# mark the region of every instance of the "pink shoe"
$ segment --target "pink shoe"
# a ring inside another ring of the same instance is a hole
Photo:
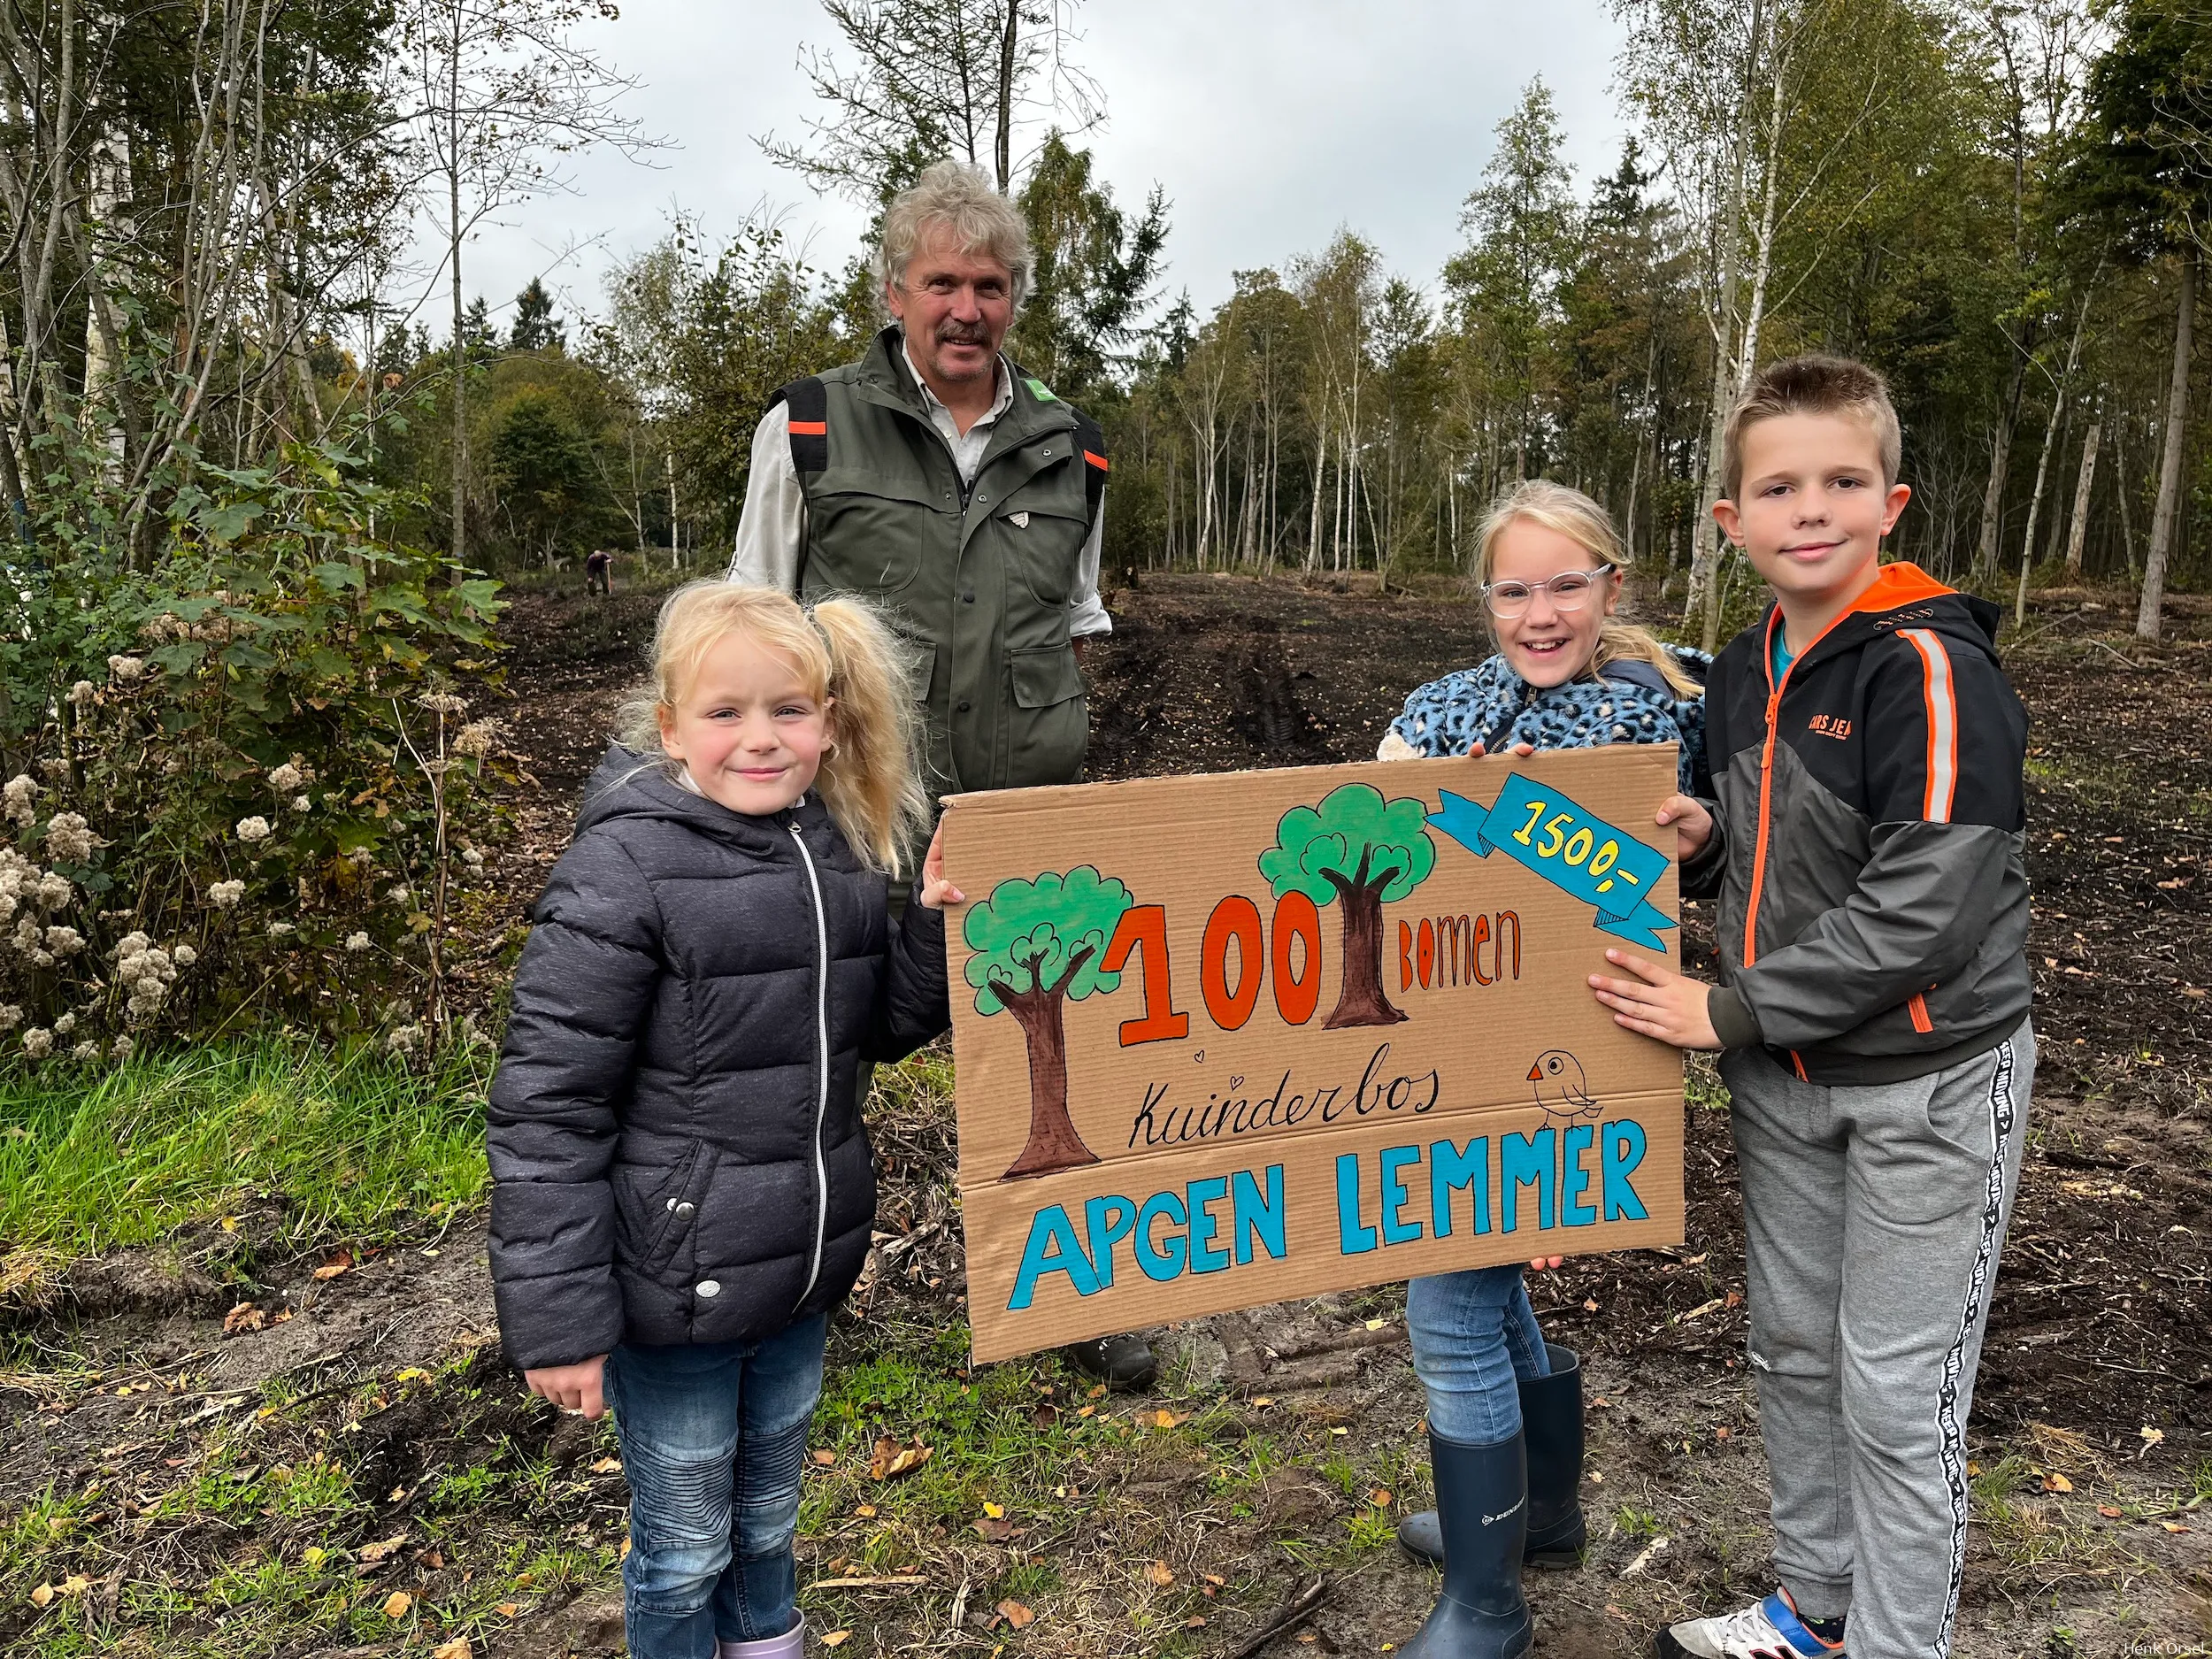
[[[775,1637],[748,1641],[721,1640],[718,1645],[718,1659],[803,1659],[804,1624],[802,1617],[786,1632]]]

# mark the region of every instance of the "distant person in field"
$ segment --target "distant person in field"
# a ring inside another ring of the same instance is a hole
[[[606,595],[611,593],[612,555],[604,549],[595,549],[588,556],[586,563],[588,593]]]
[[[855,593],[883,605],[920,656],[926,733],[925,785],[932,804],[955,792],[1073,783],[1080,774],[1089,733],[1079,645],[1111,630],[1097,590],[1107,456],[1100,428],[1002,354],[1003,341],[1030,285],[1033,259],[1023,218],[976,168],[943,160],[887,206],[874,266],[890,321],[862,360],[784,387],[756,432],[730,580],[777,588],[807,601]],[[1074,1346],[1067,1351],[1085,1373],[1118,1386],[1147,1386],[1156,1370],[1148,1345],[1125,1335]]]
[[[1898,419],[1881,377],[1855,361],[1810,356],[1772,364],[1756,376],[1726,421],[1718,521],[1772,589],[1773,603],[1716,659],[1707,701],[1715,786],[1670,800],[1658,816],[1680,832],[1685,893],[1717,900],[1721,984],[1712,987],[1618,949],[1606,952],[1624,977],[1593,976],[1592,988],[1624,1027],[1688,1048],[1721,1049],[1746,1215],[1750,1352],[1771,1480],[1778,1588],[1758,1602],[1660,1632],[1658,1654],[1711,1659],[1909,1659],[1947,1653],[1954,1639],[1971,1498],[1964,1433],[1995,1273],[2018,1179],[2037,1049],[2030,1014],[2023,771],[2027,720],[1993,649],[2001,612],[1878,552],[1906,503]]]
[[[1544,1340],[1517,1264],[1417,1278],[1408,1288],[1408,1324],[1417,1371],[1425,1385],[1437,1509],[1410,1515],[1399,1527],[1400,1540],[1415,1555],[1444,1564],[1443,1593],[1419,1635],[1399,1651],[1419,1659],[1510,1659],[1529,1650],[1534,1629],[1519,1583],[1524,1564],[1567,1569],[1579,1564],[1587,1533],[1580,1500],[1584,1431],[1580,1356]],[[1493,504],[1478,531],[1477,589],[1498,649],[1491,657],[1415,690],[1380,743],[1382,760],[1662,742],[1680,744],[1679,777],[1686,791],[1704,780],[1702,682],[1709,660],[1615,619],[1629,557],[1604,510],[1579,490],[1536,480],[1513,486]]]
[[[854,1095],[860,1064],[903,1057],[949,1026],[942,904],[958,901],[933,840],[902,922],[890,915],[886,877],[901,874],[926,810],[912,758],[915,691],[890,630],[862,603],[832,599],[807,610],[777,591],[707,581],[681,588],[661,609],[651,683],[588,787],[576,835],[534,908],[488,1110],[491,1267],[503,1347],[534,1393],[595,1418],[611,1404],[632,1496],[630,1548],[623,1564],[627,1651],[641,1659],[802,1659],[793,1546],[808,1427],[820,1393],[827,1321],[861,1272],[876,1209],[872,1160]]]

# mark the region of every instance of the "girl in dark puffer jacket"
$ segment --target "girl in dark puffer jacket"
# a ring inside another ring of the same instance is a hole
[[[958,901],[933,841],[902,926],[889,916],[886,880],[926,818],[913,759],[913,696],[894,636],[864,605],[831,600],[805,611],[781,593],[710,580],[679,589],[660,611],[652,683],[588,788],[577,834],[536,906],[488,1110],[492,1271],[503,1342],[534,1392],[593,1418],[612,1406],[633,1498],[624,1601],[630,1653],[642,1659],[799,1659],[794,1542],[807,1428],[819,1393],[827,1317],[859,1275],[874,1210],[873,1170],[855,1094],[862,1062],[898,1060],[949,1026],[941,904]]]

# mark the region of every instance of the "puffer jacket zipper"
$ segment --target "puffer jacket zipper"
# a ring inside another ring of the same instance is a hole
[[[822,1146],[829,1087],[830,1060],[826,1017],[826,991],[830,968],[826,914],[816,866],[796,821],[788,825],[807,875],[813,902],[818,933],[817,1016],[818,1048],[818,1094],[813,1147],[817,1194],[817,1225],[808,1278],[798,1302],[802,1306],[818,1282],[826,1235],[827,1192],[826,1163]]]

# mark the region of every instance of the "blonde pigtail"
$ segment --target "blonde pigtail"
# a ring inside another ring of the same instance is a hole
[[[1615,661],[1630,660],[1644,662],[1655,668],[1677,696],[1686,699],[1702,697],[1704,688],[1683,671],[1676,658],[1654,634],[1641,627],[1609,619],[1602,625],[1594,662],[1601,669]]]
[[[815,786],[857,852],[872,866],[899,877],[912,873],[905,867],[926,833],[929,809],[916,764],[921,729],[911,652],[874,610],[858,601],[839,597],[817,603],[808,614],[828,649],[833,749],[824,757]]]

